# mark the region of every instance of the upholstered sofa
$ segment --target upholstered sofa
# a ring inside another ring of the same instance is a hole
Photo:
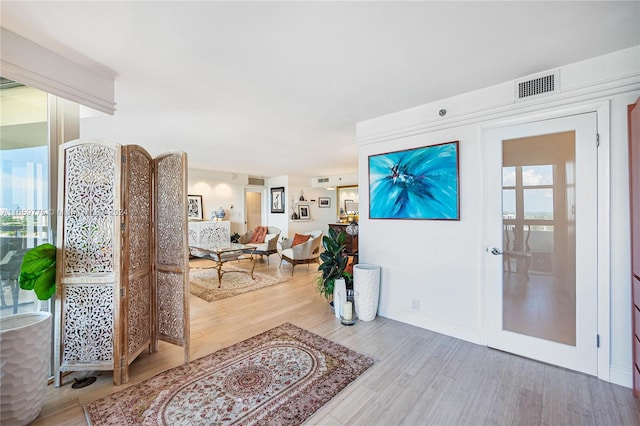
[[[252,253],[258,255],[263,255],[267,256],[267,262],[269,265],[269,256],[277,252],[277,243],[281,233],[279,228],[272,226],[268,226],[266,235],[265,236],[263,242],[252,242],[254,234],[257,228],[249,231],[240,237],[238,241],[239,243],[254,247],[254,249],[245,250],[245,253]]]
[[[319,258],[322,239],[322,231],[318,230],[303,233],[298,235],[310,236],[308,240],[300,244],[294,245],[295,238],[288,238],[282,241],[277,244],[277,251],[281,258],[280,267],[282,266],[282,262],[285,261],[292,265],[292,269],[291,274],[293,275],[295,265],[299,264],[320,263]]]

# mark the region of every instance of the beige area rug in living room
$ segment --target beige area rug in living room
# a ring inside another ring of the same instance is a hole
[[[85,414],[90,425],[232,425],[299,425],[374,364],[373,358],[364,355],[289,323],[277,327],[184,365],[168,370],[154,377],[85,405]]]
[[[277,277],[262,273],[254,272],[254,279],[251,278],[250,269],[249,270],[227,264],[223,265],[223,271],[231,271],[224,274],[222,278],[222,285],[218,289],[218,284],[217,269],[213,268],[200,269],[196,267],[190,269],[190,292],[200,298],[209,302],[234,296],[283,282],[289,278]],[[237,272],[238,271],[246,271],[250,273]]]

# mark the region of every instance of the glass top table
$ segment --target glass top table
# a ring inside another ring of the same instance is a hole
[[[255,259],[254,253],[255,247],[248,245],[236,243],[230,243],[226,244],[207,244],[189,245],[191,256],[212,260],[215,262],[218,275],[218,288],[220,288],[222,277],[225,273],[234,272],[246,273],[250,274],[252,279],[254,279]],[[222,271],[223,264],[229,261],[245,259],[247,253],[252,263],[251,271],[235,270]]]

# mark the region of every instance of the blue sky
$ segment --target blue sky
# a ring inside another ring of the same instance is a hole
[[[2,180],[1,184],[0,209],[48,209],[48,146],[43,146],[20,149],[0,150],[0,159]],[[37,177],[35,172],[27,176],[27,166],[28,162],[41,167],[41,172],[39,182],[33,182]],[[38,195],[34,188],[43,188],[43,194]],[[38,205],[40,203],[45,205]]]

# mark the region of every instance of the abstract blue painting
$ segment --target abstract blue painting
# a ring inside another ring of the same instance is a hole
[[[369,156],[369,209],[370,219],[416,219],[459,220],[459,203],[458,140],[441,144]]]

